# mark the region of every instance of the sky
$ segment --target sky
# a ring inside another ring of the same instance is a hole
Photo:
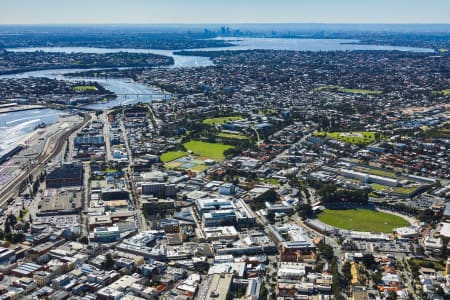
[[[221,24],[244,23],[434,23],[450,23],[450,0],[445,0],[0,0],[0,24],[170,24]]]

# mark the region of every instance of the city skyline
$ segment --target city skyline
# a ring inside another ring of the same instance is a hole
[[[264,0],[250,0],[245,2],[234,0],[223,2],[213,2],[204,0],[184,1],[180,0],[158,1],[131,0],[126,2],[115,0],[106,0],[66,2],[51,0],[34,1],[18,0],[16,1],[3,1],[0,16],[0,24],[150,24],[227,24],[250,23],[307,23],[378,24],[445,24],[450,23],[450,2],[442,0],[425,1],[421,0],[399,0],[394,2],[389,0],[369,1],[346,0],[340,1],[323,0],[315,1],[305,1],[283,0],[278,1]]]

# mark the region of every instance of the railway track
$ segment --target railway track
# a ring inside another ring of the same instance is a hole
[[[38,159],[33,165],[30,170],[27,170],[14,179],[3,188],[0,192],[0,207],[4,207],[7,202],[17,191],[18,185],[22,182],[27,179],[29,175],[34,173],[46,163],[50,160],[54,158],[62,149],[64,145],[67,138],[72,134],[78,130],[86,125],[93,117],[89,114],[84,114],[84,120],[79,124],[73,127],[69,130],[63,133],[58,137],[58,132],[48,138],[45,145],[41,155]],[[57,140],[55,143],[52,139],[57,138]],[[53,142],[52,148],[49,148]]]

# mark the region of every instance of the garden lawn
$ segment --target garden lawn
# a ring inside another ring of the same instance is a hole
[[[384,191],[389,190],[390,187],[388,186],[375,183],[372,183],[371,185],[374,190],[379,191]]]
[[[418,189],[418,187],[395,187],[393,190],[393,192],[398,193],[404,194],[408,195],[412,193]]]
[[[357,168],[357,171],[359,171],[367,173],[374,175],[386,177],[390,178],[397,179],[397,177],[394,172],[377,169],[371,168]]]
[[[372,232],[378,232],[391,233],[394,228],[409,226],[409,222],[398,216],[382,212],[366,209],[349,209],[335,210],[327,209],[318,215],[318,219],[322,222],[335,227],[343,229],[349,229],[357,231]]]
[[[263,182],[273,185],[277,185],[279,184],[279,180],[275,178],[262,178],[264,179],[259,179]]]
[[[96,86],[88,85],[81,85],[79,86],[74,86],[73,88],[76,92],[93,91],[97,91],[97,87]]]

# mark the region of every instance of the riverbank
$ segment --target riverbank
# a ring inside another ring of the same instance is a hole
[[[97,102],[89,104],[83,105],[81,109],[98,110],[105,110],[116,106],[127,105],[142,102],[148,103],[154,100],[163,100],[170,99],[172,95],[159,92],[150,86],[135,82],[127,78],[90,78],[87,83],[87,78],[68,78],[64,76],[65,73],[72,72],[76,72],[83,69],[49,69],[51,70],[29,72],[12,75],[1,75],[0,79],[24,79],[33,77],[34,78],[46,78],[52,80],[64,81],[73,85],[83,82],[88,85],[96,84],[99,90],[101,88],[116,96],[113,100],[99,103]]]
[[[170,66],[174,64],[174,60],[172,57],[151,53],[136,53],[126,52],[104,53],[93,53],[73,52],[67,53],[63,52],[25,51],[23,52],[6,50],[1,53],[0,68],[0,74],[14,74],[20,72],[26,72],[38,70],[53,69],[80,68],[86,69],[93,68],[110,68],[133,67],[147,67],[145,68]]]
[[[47,107],[40,105],[18,105],[14,103],[11,104],[13,105],[8,104],[7,106],[1,105],[0,106],[0,114],[9,113],[14,112],[31,110],[38,109],[44,109]]]

